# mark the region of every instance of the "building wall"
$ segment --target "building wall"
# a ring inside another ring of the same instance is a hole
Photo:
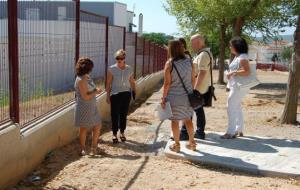
[[[116,2],[114,4],[114,25],[119,26],[126,27],[127,25],[127,5],[125,4],[120,3]]]
[[[71,1],[68,2],[64,1],[57,1],[53,2],[49,1],[19,1],[18,4],[18,18],[22,20],[26,20],[26,13],[28,9],[36,9],[38,10],[39,20],[59,20],[59,10],[58,12],[59,7],[65,7],[66,9],[66,18],[74,18],[75,16],[75,3]],[[5,2],[0,2],[0,7],[1,7],[0,14],[0,19],[6,18],[7,16],[7,9],[3,9],[5,8],[2,8],[7,6],[2,6],[4,4],[8,4]]]
[[[28,19],[29,12],[31,12],[31,20],[64,20],[64,17],[69,19],[70,18],[75,18],[75,3],[71,1],[68,2],[64,1],[21,1],[17,3],[19,7],[18,10],[18,18],[22,20]],[[128,32],[129,23],[133,23],[133,14],[127,14],[127,5],[122,3],[116,2],[81,2],[80,7],[81,5],[81,10],[92,12],[96,14],[104,16],[109,17],[109,24],[119,26],[126,27]],[[0,1],[0,19],[4,19],[7,18],[7,9],[5,8],[7,3]],[[66,16],[60,15],[65,11],[59,10],[65,8]]]
[[[96,14],[104,16],[109,17],[109,25],[114,25],[114,19],[115,13],[114,2],[81,2],[80,7],[81,5],[81,10],[86,10],[84,11],[92,12]]]

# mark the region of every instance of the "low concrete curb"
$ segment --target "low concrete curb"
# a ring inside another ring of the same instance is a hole
[[[206,140],[197,140],[197,150],[195,151],[188,150],[185,146],[187,142],[181,142],[181,153],[175,153],[169,150],[169,146],[174,142],[169,140],[164,151],[166,156],[171,158],[187,160],[197,163],[202,163],[214,166],[227,168],[254,174],[259,175],[275,177],[290,178],[290,177],[300,179],[300,141],[293,141],[285,139],[278,139],[253,136],[249,137],[245,137],[229,140],[224,140],[219,138],[221,134],[212,132],[207,135]]]

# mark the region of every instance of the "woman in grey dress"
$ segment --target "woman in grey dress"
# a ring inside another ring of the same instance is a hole
[[[98,140],[100,133],[101,123],[101,119],[99,113],[97,109],[96,100],[96,95],[101,93],[102,91],[101,89],[97,88],[89,74],[90,74],[93,68],[93,62],[88,58],[83,57],[79,59],[76,65],[76,73],[77,77],[76,78],[74,87],[75,87],[76,100],[75,113],[75,127],[79,127],[80,137],[80,144],[81,150],[80,154],[83,156],[87,153],[85,148],[87,132],[89,128],[92,128],[93,132],[91,154],[93,155],[97,154],[97,148]]]
[[[189,143],[187,146],[188,149],[195,150],[196,148],[196,144],[194,140],[194,135],[193,124],[191,118],[194,112],[193,108],[191,106],[189,101],[188,96],[174,67],[176,67],[188,91],[193,92],[194,74],[193,75],[194,70],[190,58],[187,57],[184,52],[184,49],[181,44],[178,40],[169,41],[169,45],[168,49],[170,58],[167,62],[165,66],[164,73],[164,81],[162,102],[161,102],[163,109],[167,101],[169,101],[173,115],[173,117],[169,119],[171,120],[172,130],[175,142],[174,144],[169,147],[171,151],[178,152],[180,151],[179,130],[179,121],[183,121],[186,125],[189,136]]]

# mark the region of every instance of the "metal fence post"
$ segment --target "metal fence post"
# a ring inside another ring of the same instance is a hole
[[[156,64],[157,54],[156,50],[157,46],[158,45],[154,44],[153,52],[154,56],[153,67],[153,73],[157,72],[156,71]]]
[[[150,66],[151,62],[150,64],[151,58],[150,60],[151,52],[151,42],[149,42],[149,52],[148,65],[148,70],[147,74],[150,74]]]
[[[143,60],[142,71],[142,75],[144,78],[144,75],[145,73],[144,74],[145,70],[144,72],[145,66],[144,68],[145,64],[145,39],[143,39]]]
[[[75,64],[76,64],[79,58],[80,52],[80,0],[75,0],[75,29],[76,34],[75,37]]]
[[[18,20],[17,16],[18,12],[18,4],[17,0],[8,0],[7,2],[8,18],[8,38],[9,70],[9,83],[10,111],[10,119],[15,123],[19,123],[20,121],[19,99],[19,64],[18,59],[19,61],[18,48]]]
[[[137,48],[138,42],[137,44],[138,36],[136,32],[135,34],[135,48],[134,63],[134,77],[136,80],[136,76],[137,64]]]
[[[106,24],[105,39],[105,86],[106,88],[107,79],[108,63],[108,55],[109,37],[108,39],[109,35],[108,37],[109,33],[109,17],[106,17],[105,26]]]

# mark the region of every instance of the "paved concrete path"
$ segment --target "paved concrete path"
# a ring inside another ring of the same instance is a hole
[[[209,132],[207,136],[206,140],[197,141],[198,144],[197,151],[193,152],[185,148],[186,142],[181,142],[181,152],[177,154],[173,152],[171,152],[168,147],[173,143],[170,139],[164,151],[167,157],[189,160],[193,162],[203,163],[232,169],[252,173],[259,175],[279,177],[291,177],[300,178],[300,141],[294,141],[283,139],[279,139],[260,137],[252,136],[234,139],[232,140],[226,140],[220,139],[220,133]]]

